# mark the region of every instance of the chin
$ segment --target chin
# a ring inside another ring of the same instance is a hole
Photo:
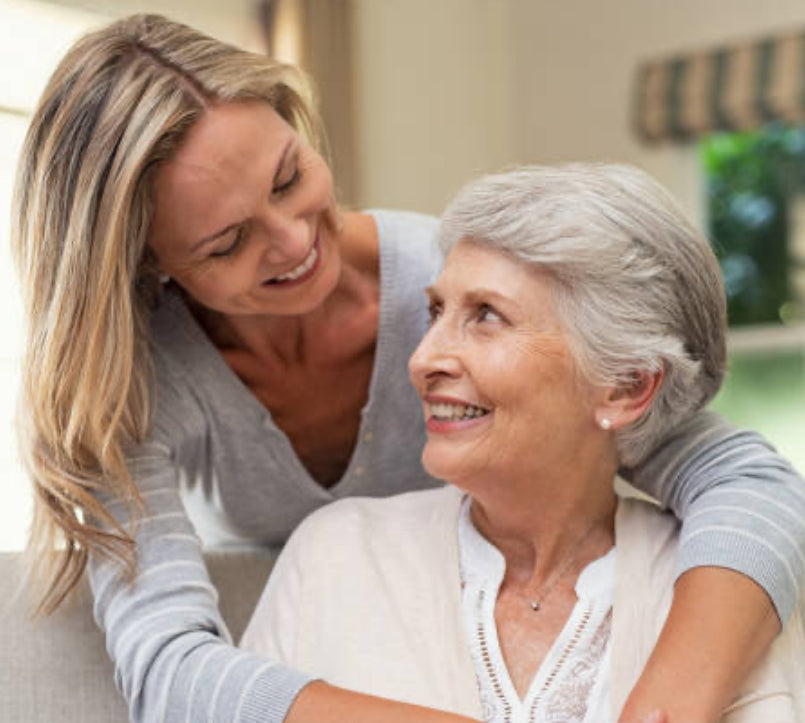
[[[341,272],[340,258],[336,255],[328,255],[314,276],[304,284],[295,289],[289,289],[284,297],[274,298],[267,304],[263,304],[262,312],[270,315],[287,316],[300,316],[311,313],[322,307],[337,288]]]
[[[467,463],[466,456],[450,453],[444,450],[433,449],[431,443],[427,443],[423,451],[422,458],[422,463],[424,468],[431,476],[441,480],[450,484],[455,484],[454,481],[462,477],[462,472],[466,472]]]

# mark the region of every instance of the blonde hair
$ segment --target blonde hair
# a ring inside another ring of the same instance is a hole
[[[79,40],[60,63],[44,92],[30,126],[19,161],[12,225],[12,241],[22,284],[28,323],[19,426],[22,456],[35,490],[34,519],[29,541],[33,579],[41,584],[37,613],[50,614],[64,601],[81,577],[90,553],[118,560],[132,576],[136,568],[134,534],[117,523],[108,509],[111,501],[124,502],[135,521],[143,506],[126,463],[125,448],[143,441],[150,428],[152,375],[147,319],[159,292],[154,260],[146,245],[152,214],[152,183],[155,172],[176,150],[191,127],[212,104],[264,100],[315,146],[322,142],[320,122],[313,109],[310,87],[298,70],[223,43],[160,16],[138,15],[118,21]]]

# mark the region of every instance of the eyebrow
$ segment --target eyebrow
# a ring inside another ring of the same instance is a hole
[[[238,220],[215,232],[195,242],[191,247],[191,252],[195,252],[209,243],[218,239],[244,223],[244,220]],[[283,169],[290,150],[295,142],[295,138],[291,137],[286,145],[283,151],[278,164],[277,164],[272,183],[276,183]]]
[[[493,289],[485,287],[480,287],[466,292],[462,298],[463,302],[472,304],[489,300],[496,300],[508,305],[515,303],[511,298]],[[435,285],[429,285],[423,290],[430,300],[441,299],[442,295],[438,290]]]

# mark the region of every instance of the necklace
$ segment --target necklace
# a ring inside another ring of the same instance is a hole
[[[539,612],[544,602],[558,582],[559,582],[576,559],[579,550],[597,524],[598,520],[595,520],[575,542],[570,552],[560,566],[538,590],[535,596],[527,598],[528,604],[532,611]]]

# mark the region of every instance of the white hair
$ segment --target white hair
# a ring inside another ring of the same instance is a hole
[[[639,463],[670,429],[707,403],[718,392],[725,370],[726,303],[718,264],[706,238],[687,220],[669,193],[646,173],[625,165],[574,164],[557,167],[524,167],[505,173],[483,177],[466,185],[446,208],[440,227],[440,244],[445,255],[463,238],[508,253],[516,259],[547,271],[553,280],[556,309],[582,376],[598,385],[631,385],[640,372],[665,371],[663,382],[648,411],[637,422],[618,431],[619,462],[628,467]]]

